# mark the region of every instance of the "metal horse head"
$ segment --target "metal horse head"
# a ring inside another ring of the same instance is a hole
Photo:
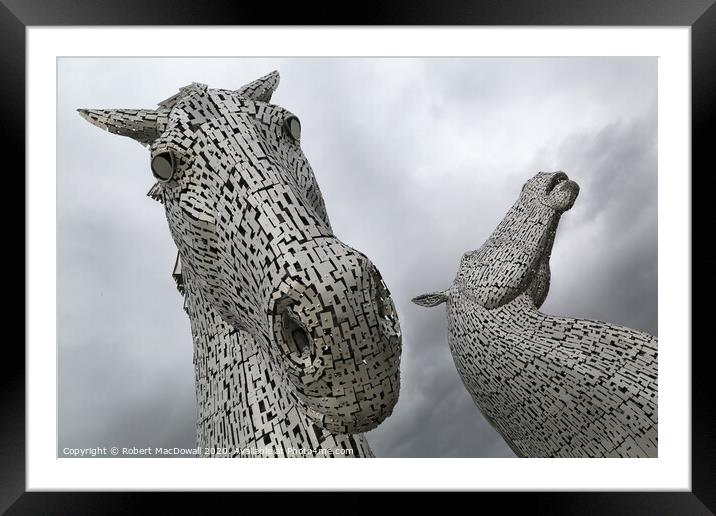
[[[477,250],[468,252],[463,255],[458,273],[450,289],[442,292],[434,292],[416,297],[413,301],[418,305],[428,307],[435,306],[447,300],[451,289],[459,289],[468,294],[484,308],[491,309],[505,305],[525,292],[539,309],[548,294],[550,279],[550,257],[557,228],[561,215],[572,207],[579,193],[579,186],[563,172],[540,172],[525,183],[518,199],[484,245]]]
[[[173,239],[178,249],[183,277],[190,279],[227,324],[250,333],[280,366],[291,389],[311,419],[331,431],[355,433],[373,429],[389,415],[398,399],[401,338],[396,310],[378,270],[366,256],[335,238],[315,176],[301,149],[301,125],[297,117],[285,109],[269,102],[280,77],[276,71],[236,90],[210,89],[194,82],[152,110],[135,109],[79,110],[82,116],[96,126],[139,141],[151,151],[149,168],[158,181],[148,194],[163,203]]]

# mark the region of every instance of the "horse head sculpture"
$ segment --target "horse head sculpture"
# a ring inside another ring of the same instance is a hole
[[[396,310],[381,275],[369,258],[335,238],[313,170],[301,150],[301,123],[295,115],[269,101],[280,80],[277,71],[235,90],[211,89],[197,82],[181,89],[178,94],[160,103],[158,109],[81,109],[80,114],[91,123],[110,132],[135,139],[150,150],[150,165],[156,182],[148,194],[163,203],[171,234],[178,249],[182,277],[190,278],[227,325],[248,332],[278,365],[286,384],[311,420],[330,431],[356,433],[373,429],[389,415],[398,399],[401,337]]]

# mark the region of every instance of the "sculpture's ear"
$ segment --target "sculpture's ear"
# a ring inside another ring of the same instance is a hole
[[[262,77],[243,86],[234,92],[239,95],[256,101],[270,102],[273,93],[278,86],[280,79],[278,71],[274,71]]]
[[[420,306],[427,307],[433,307],[443,303],[447,301],[448,297],[445,291],[439,291],[441,292],[436,292],[420,295],[412,299],[412,302]]]
[[[111,133],[129,137],[147,146],[162,134],[167,127],[169,111],[165,109],[153,110],[142,110],[120,109],[100,110],[78,109],[79,115],[92,124]]]

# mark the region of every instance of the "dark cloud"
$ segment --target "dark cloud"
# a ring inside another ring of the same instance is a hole
[[[644,330],[657,335],[657,289],[658,285],[657,220],[657,157],[655,112],[642,117],[627,121],[619,120],[595,131],[575,134],[560,146],[559,154],[582,186],[582,192],[572,211],[564,217],[552,262],[555,275],[552,292],[544,309],[560,314],[603,320]],[[569,233],[570,237],[563,238],[564,233]]]
[[[453,280],[462,252],[479,247],[514,202],[524,181],[540,170],[563,169],[583,187],[575,207],[563,217],[552,259],[553,285],[544,310],[556,314],[600,319],[657,333],[656,60],[651,58],[459,59],[60,59],[58,70],[58,266],[59,446],[194,446],[194,400],[190,328],[170,276],[175,252],[160,205],[143,196],[152,184],[146,151],[133,141],[102,133],[75,114],[78,107],[150,107],[194,80],[216,87],[235,87],[277,68],[283,77],[274,101],[301,117],[304,151],[315,170],[335,232],[342,240],[368,254],[379,267],[395,299],[404,335],[401,397],[393,415],[367,437],[378,457],[505,457],[514,455],[476,409],[457,374],[446,342],[447,328],[443,307],[426,310],[409,303],[416,294],[447,287]]]

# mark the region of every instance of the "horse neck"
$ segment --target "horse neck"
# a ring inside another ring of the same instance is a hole
[[[529,297],[524,294],[497,309],[485,310],[468,300],[459,300],[460,310],[453,306],[449,312],[451,328],[461,330],[450,337],[450,347],[466,387],[481,410],[518,456],[615,456],[632,457],[655,456],[657,449],[657,338],[643,332],[598,321],[553,316],[539,312]]]
[[[523,204],[518,200],[503,218],[490,236],[489,241],[501,242],[505,240],[519,242],[520,246],[539,249],[541,254],[548,255],[551,251],[555,234],[562,214],[538,203]]]
[[[304,413],[297,400],[287,387],[279,366],[249,333],[235,329],[225,323],[219,315],[204,298],[186,270],[181,277],[185,298],[184,306],[190,320],[194,346],[194,360],[197,403],[197,446],[201,456],[308,456],[373,457],[372,453],[364,436],[332,433],[313,424]]]

